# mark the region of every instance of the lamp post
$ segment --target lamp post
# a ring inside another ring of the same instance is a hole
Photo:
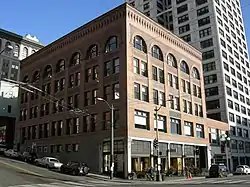
[[[157,167],[156,180],[158,181],[162,181],[161,172],[160,174],[161,170],[160,165],[161,162],[159,154],[160,150],[159,149],[159,135],[158,120],[158,111],[161,109],[162,105],[159,105],[161,106],[157,108],[157,105],[154,110],[155,111],[156,125],[156,139],[157,145],[156,143],[157,147],[156,146],[157,154]]]
[[[114,107],[113,103],[111,106],[105,99],[98,97],[97,99],[98,101],[102,101],[105,102],[111,111],[111,130],[110,134],[111,132],[110,137],[110,153],[111,151],[110,160],[110,179],[113,179],[114,169]]]
[[[156,139],[157,145],[156,143],[157,147],[156,145],[157,157],[157,167],[156,180],[158,181],[162,181],[161,170],[161,164],[160,166],[161,162],[160,154],[159,143],[159,134],[158,119],[158,112],[161,108],[164,105],[162,104],[158,107],[156,106],[154,110],[155,111],[156,131]],[[173,99],[168,99],[170,100],[166,100],[166,102],[171,101],[173,101]]]
[[[220,141],[224,143],[225,147],[226,161],[226,166],[228,170],[229,168],[228,169],[229,166],[229,162],[228,157],[229,159],[228,152],[228,144],[230,140],[230,138],[227,134],[223,134],[222,136],[221,134]]]

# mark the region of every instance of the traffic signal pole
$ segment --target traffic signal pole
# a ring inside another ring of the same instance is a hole
[[[161,172],[161,164],[160,166],[161,162],[161,159],[159,155],[160,150],[159,149],[159,136],[158,121],[158,110],[161,109],[156,107],[155,110],[156,126],[156,134],[157,148],[156,146],[157,154],[157,167],[156,180],[158,181],[162,181]]]

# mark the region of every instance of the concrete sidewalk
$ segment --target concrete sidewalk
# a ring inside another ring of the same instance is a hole
[[[185,177],[166,177],[164,181],[158,182],[160,181],[150,181],[146,179],[136,179],[130,180],[126,179],[116,178],[114,176],[113,180],[110,180],[109,176],[98,174],[89,173],[86,177],[87,177],[102,181],[110,181],[122,183],[133,184],[162,184],[166,183],[170,181],[185,181],[190,180]],[[205,179],[205,177],[193,177],[192,180]]]

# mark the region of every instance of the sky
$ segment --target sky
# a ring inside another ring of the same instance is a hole
[[[1,0],[1,11],[0,28],[8,30],[16,33],[21,35],[30,34],[36,36],[40,41],[42,43],[46,45],[66,34],[75,29],[81,26],[89,21],[115,7],[123,3],[125,1],[123,0],[58,0]],[[245,28],[249,46],[250,49],[250,0],[241,0],[241,4],[243,13],[243,19],[245,24]]]

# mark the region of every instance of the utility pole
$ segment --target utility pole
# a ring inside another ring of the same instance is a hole
[[[111,116],[111,124],[110,139],[110,179],[113,179],[114,171],[114,106],[112,103],[111,105],[104,99],[99,97],[95,99],[98,99],[96,100],[102,101],[106,103],[110,110]]]
[[[156,106],[155,110],[156,126],[156,138],[157,144],[156,148],[157,152],[157,167],[156,180],[158,181],[162,181],[161,170],[161,159],[159,153],[160,152],[159,147],[159,136],[158,121],[158,111],[160,110],[161,106],[158,109]]]
[[[110,174],[110,179],[113,179],[114,169],[114,107],[112,103],[111,108],[111,140],[110,145],[111,155],[111,159]]]

